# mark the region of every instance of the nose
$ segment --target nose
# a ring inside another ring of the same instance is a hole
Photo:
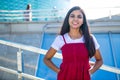
[[[75,15],[74,20],[78,20],[78,17],[76,16]]]

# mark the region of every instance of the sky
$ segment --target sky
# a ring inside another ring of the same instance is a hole
[[[84,11],[88,19],[95,19],[108,16],[109,18],[110,16],[111,15],[120,14],[120,0],[70,0],[71,2],[71,6],[70,4],[71,7],[75,5],[77,5],[81,7]]]

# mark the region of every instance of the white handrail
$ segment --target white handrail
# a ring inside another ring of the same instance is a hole
[[[4,44],[5,45],[10,46],[21,49],[26,50],[40,54],[46,55],[44,54],[48,51],[44,49],[42,49],[28,45],[21,44],[8,41],[2,40],[0,40],[0,44]],[[56,53],[56,55],[54,57],[62,59],[62,55],[60,53]]]
[[[48,50],[42,49],[28,45],[21,44],[8,41],[2,40],[0,40],[0,44],[1,44],[13,47],[25,50],[33,52],[40,54],[41,54],[45,55],[47,51]],[[120,74],[120,69],[113,67],[105,65],[102,65],[102,67],[100,69],[108,71],[115,73]],[[0,66],[0,70],[1,70],[15,74],[18,74],[18,72],[14,70],[2,67],[3,66]],[[27,74],[23,73],[20,73],[21,75],[27,78],[31,78],[32,79],[36,78],[37,80],[37,77]],[[61,59],[62,59],[62,55],[60,53],[56,53],[54,57]],[[93,63],[95,62],[89,61]],[[41,80],[43,79],[38,78]]]
[[[30,79],[41,80],[45,80],[42,78],[36,77],[32,75],[24,73],[20,73],[22,76]],[[14,70],[0,66],[0,70],[5,71],[9,73],[15,74],[18,75],[19,73],[15,70]]]

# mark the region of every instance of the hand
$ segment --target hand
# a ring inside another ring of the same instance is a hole
[[[58,70],[55,72],[59,73],[60,71],[60,69],[56,69]]]
[[[93,71],[93,69],[89,69],[89,73],[91,76],[94,72]]]

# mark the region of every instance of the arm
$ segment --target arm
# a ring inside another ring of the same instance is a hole
[[[57,51],[53,48],[51,47],[46,54],[44,58],[44,62],[46,65],[57,73],[61,70],[51,61],[51,60],[53,56],[54,56]]]
[[[96,61],[92,68],[90,70],[90,74],[92,74],[102,66],[103,62],[99,49],[97,49],[95,55],[94,56]]]

